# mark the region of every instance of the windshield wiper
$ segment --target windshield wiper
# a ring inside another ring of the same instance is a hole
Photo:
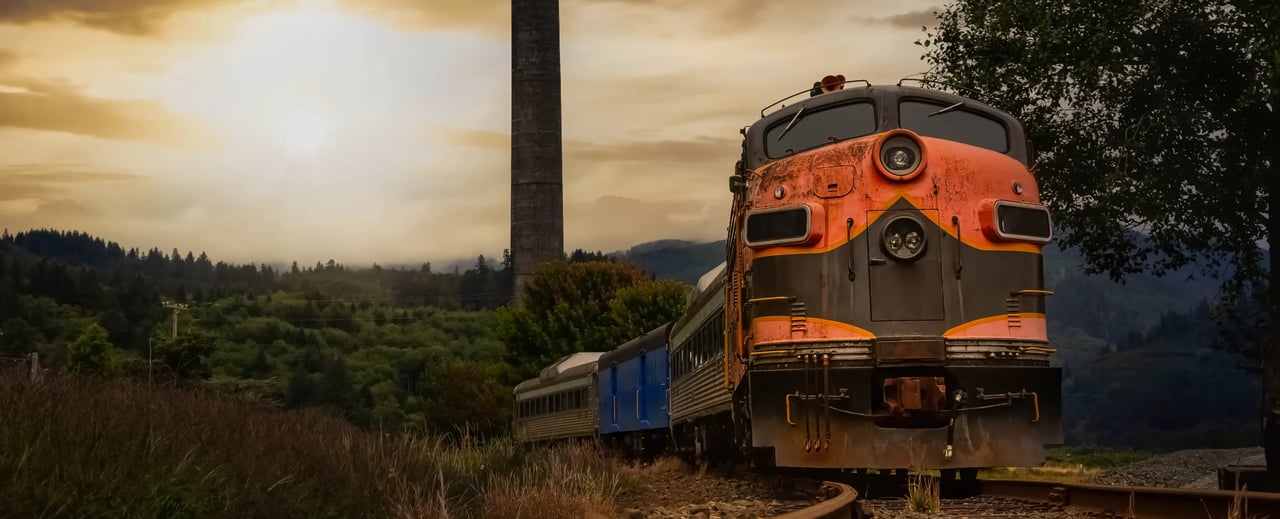
[[[779,140],[790,130],[806,107],[807,106],[802,106],[793,117],[788,124],[784,129],[778,136],[777,140],[781,141]]]
[[[928,115],[930,117],[951,111],[965,104],[965,101],[961,101],[957,103],[939,110]]]

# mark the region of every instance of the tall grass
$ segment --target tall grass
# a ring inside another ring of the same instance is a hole
[[[145,383],[51,375],[36,383],[19,373],[0,373],[0,507],[7,515],[37,518],[101,516],[122,517],[413,517],[418,518],[561,517],[611,509],[618,485],[614,464],[586,445],[532,450],[505,438],[481,443],[463,434],[457,439],[442,437],[386,437],[357,429],[342,419],[319,411],[278,412],[240,401],[172,387],[149,388]]]
[[[927,475],[914,475],[909,477],[908,488],[907,507],[909,511],[921,513],[929,513],[939,511],[941,507],[940,496],[940,487],[937,479]]]

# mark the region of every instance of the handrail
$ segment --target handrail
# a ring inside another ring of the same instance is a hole
[[[772,107],[784,102],[801,94],[808,93],[813,91],[813,87],[810,87],[796,93],[783,98],[761,109],[760,116],[765,117],[765,111]],[[873,86],[870,82],[864,79],[859,79],[855,80],[850,80],[839,83],[842,86],[851,83],[855,83],[859,82],[864,83],[869,87]]]

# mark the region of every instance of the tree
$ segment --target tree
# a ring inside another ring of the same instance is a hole
[[[104,374],[110,370],[111,351],[113,347],[109,341],[106,329],[94,322],[88,325],[80,336],[67,346],[69,371],[79,374]]]
[[[1266,347],[1261,349],[1264,442],[1270,471],[1280,470],[1280,258],[1271,253],[1268,267],[1259,243],[1280,237],[1280,199],[1280,119],[1273,113],[1280,105],[1280,36],[1272,29],[1280,17],[1280,3],[1242,0],[1137,0],[1059,3],[1042,0],[958,0],[939,14],[939,25],[920,42],[932,67],[924,79],[966,93],[1021,118],[1039,152],[1034,165],[1044,201],[1054,213],[1062,245],[1081,249],[1092,273],[1108,273],[1113,279],[1144,270],[1160,276],[1205,259],[1201,273],[1226,278],[1221,309],[1241,308],[1239,297],[1265,292]]]
[[[664,323],[672,321],[680,315],[686,306],[690,287],[678,282],[665,280],[642,283],[618,290],[610,304],[610,319],[616,328],[619,336],[626,338],[637,337]]]
[[[22,357],[35,350],[36,346],[44,341],[39,330],[20,317],[10,317],[0,327],[0,356],[13,357]]]
[[[584,351],[604,351],[612,348],[641,333],[677,317],[682,306],[660,305],[649,313],[637,310],[636,304],[651,301],[666,301],[670,298],[662,296],[669,288],[638,288],[653,282],[638,268],[622,262],[569,262],[564,260],[545,264],[537,270],[525,288],[524,298],[520,306],[499,308],[498,336],[507,345],[506,360],[512,367],[508,382],[514,383],[534,375],[542,368],[564,355]],[[624,295],[624,301],[615,303],[615,296]]]
[[[421,389],[420,394],[426,426],[440,433],[454,433],[456,428],[463,428],[483,437],[491,436],[502,431],[510,421],[510,390],[498,381],[498,366],[480,364],[476,362],[455,359],[429,364],[422,377],[427,382]]]
[[[157,339],[154,354],[182,380],[206,379],[213,374],[206,361],[208,357],[215,349],[216,336],[199,330],[188,330],[174,338]]]

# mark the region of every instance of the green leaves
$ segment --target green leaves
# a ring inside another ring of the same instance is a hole
[[[1238,272],[1254,271],[1243,264],[1256,261],[1257,240],[1264,237],[1268,161],[1275,168],[1276,119],[1260,112],[1256,91],[1274,99],[1276,84],[1264,85],[1265,73],[1274,74],[1274,64],[1258,53],[1267,20],[1256,16],[1251,5],[1227,9],[1228,2],[1211,0],[1080,2],[1059,5],[1037,0],[961,0],[943,11],[937,31],[928,35],[925,58],[934,66],[927,79],[955,86],[1023,119],[1039,153],[1035,166],[1045,202],[1053,209],[1063,245],[1081,248],[1094,272],[1105,272],[1117,279],[1128,273],[1148,270],[1160,274],[1183,267],[1199,255],[1235,264]]]
[[[114,348],[108,340],[107,331],[95,322],[88,325],[79,337],[67,346],[69,371],[80,374],[107,374],[111,368],[111,352]]]
[[[513,368],[508,382],[514,384],[533,376],[543,367],[565,355],[583,351],[607,351],[664,323],[676,319],[683,309],[688,287],[673,281],[652,281],[638,268],[624,263],[610,261],[562,262],[548,263],[537,271],[525,290],[524,302],[520,307],[500,309],[499,337],[507,346],[506,360]]]

